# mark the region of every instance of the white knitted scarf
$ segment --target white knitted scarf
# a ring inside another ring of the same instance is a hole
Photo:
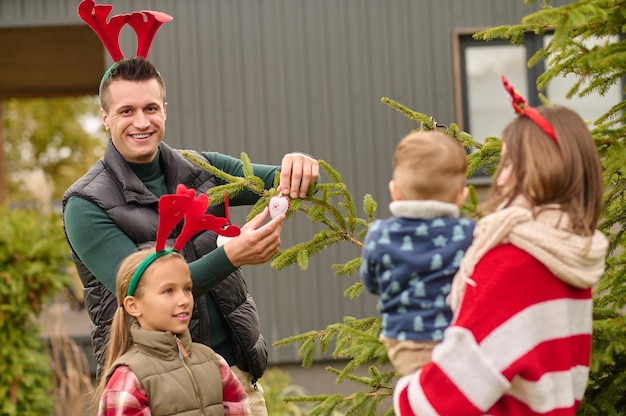
[[[467,284],[476,286],[471,276],[478,261],[491,249],[501,244],[510,243],[530,254],[542,263],[555,275],[564,282],[579,288],[587,288],[596,283],[604,272],[606,255],[608,244],[606,237],[600,232],[596,230],[592,236],[582,236],[569,231],[569,216],[560,210],[558,205],[542,206],[535,215],[525,200],[517,197],[511,205],[486,216],[477,223],[472,244],[467,251],[454,278],[451,292],[447,300],[454,312],[458,309]]]

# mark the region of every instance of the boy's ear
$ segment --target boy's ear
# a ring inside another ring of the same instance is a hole
[[[141,310],[136,299],[132,296],[126,296],[124,299],[123,304],[124,308],[130,315],[134,317],[137,317],[141,316]]]
[[[469,193],[469,188],[466,186],[464,186],[460,191],[458,197],[457,195],[457,200],[456,202],[460,207],[467,198]]]
[[[402,199],[402,196],[401,196],[396,184],[394,180],[392,180],[394,179],[390,180],[388,185],[391,198],[393,201],[397,201]]]

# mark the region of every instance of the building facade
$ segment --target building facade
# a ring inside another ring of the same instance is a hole
[[[520,91],[532,89],[539,69],[527,69],[526,62],[543,40],[530,40],[516,47],[503,43],[486,43],[473,40],[471,34],[486,27],[519,23],[524,16],[540,8],[542,4],[527,5],[521,0],[112,0],[99,2],[113,5],[112,15],[140,10],[157,10],[173,15],[174,21],[164,24],[157,33],[149,57],[160,70],[167,84],[168,119],[165,141],[175,147],[216,151],[238,156],[245,151],[253,162],[278,164],[284,152],[303,151],[329,163],[339,172],[358,205],[369,192],[379,204],[379,217],[388,216],[388,189],[393,151],[399,139],[418,126],[380,101],[384,96],[430,116],[442,124],[456,123],[478,138],[496,134],[513,116],[499,81],[499,73],[506,73]],[[0,97],[95,95],[103,72],[112,62],[94,33],[81,21],[76,12],[79,0],[0,0]],[[348,316],[362,317],[376,315],[376,298],[365,294],[351,301],[342,294],[358,277],[336,277],[331,265],[346,262],[360,255],[357,247],[345,243],[313,256],[306,271],[294,265],[278,272],[267,265],[246,268],[248,286],[258,305],[264,334],[270,343],[298,333],[321,329]],[[300,213],[284,225],[283,246],[310,239],[316,230]],[[299,361],[296,348],[270,348],[271,364]],[[136,38],[128,26],[121,32],[120,43],[126,56],[134,55]],[[241,225],[247,212],[235,209],[235,218]],[[478,185],[488,183],[488,177],[471,179]]]

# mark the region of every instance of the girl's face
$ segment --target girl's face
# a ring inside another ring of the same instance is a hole
[[[135,298],[135,313],[132,313],[137,319],[141,327],[148,330],[169,331],[175,334],[181,334],[187,329],[192,313],[194,302],[192,294],[192,283],[189,269],[187,263],[181,258],[170,256],[166,256],[147,269],[142,277],[142,293],[140,298]]]

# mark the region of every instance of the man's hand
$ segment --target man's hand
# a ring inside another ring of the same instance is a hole
[[[277,253],[280,246],[280,236],[285,218],[285,214],[280,215],[263,225],[263,221],[268,217],[268,208],[266,208],[260,213],[242,227],[240,235],[229,239],[224,245],[225,254],[235,267],[240,267],[244,265],[252,265],[265,263],[273,256]]]
[[[318,161],[305,154],[299,153],[289,153],[284,156],[281,163],[280,183],[278,188],[278,192],[284,195],[288,195],[292,198],[302,198],[306,197],[309,185],[317,181],[319,174],[319,166]]]

